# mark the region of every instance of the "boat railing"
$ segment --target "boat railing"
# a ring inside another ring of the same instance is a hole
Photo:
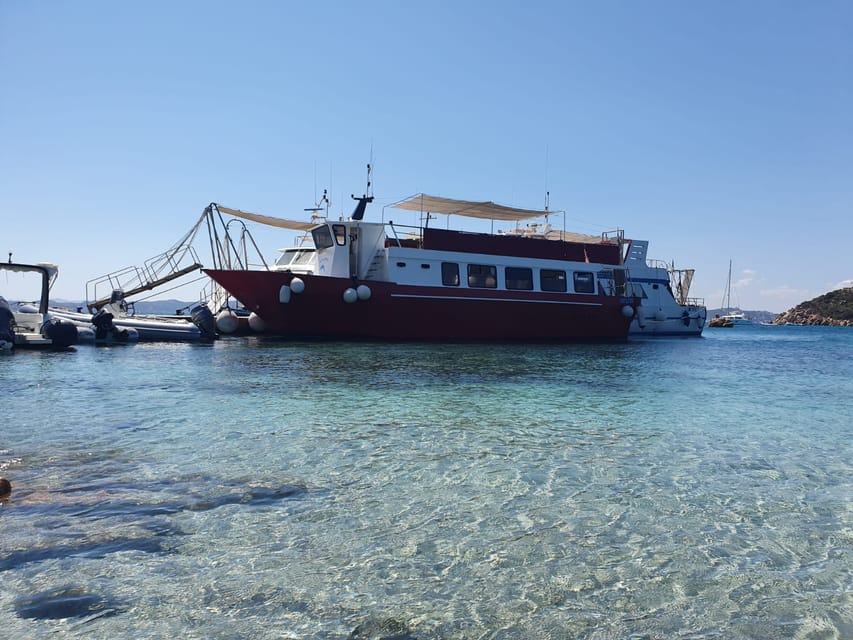
[[[223,308],[232,308],[232,298],[227,290],[217,284],[212,279],[199,291],[198,304],[206,306],[215,314],[219,313]]]
[[[93,311],[99,309],[110,302],[115,291],[121,291],[125,298],[145,291],[149,291],[171,281],[202,268],[202,265],[195,250],[190,246],[186,246],[179,252],[169,251],[145,261],[142,267],[134,266],[126,267],[91,280],[86,283],[87,306]]]
[[[669,271],[671,268],[670,264],[664,261],[656,259],[647,259],[647,267],[654,269],[661,269]]]
[[[598,278],[599,282],[600,292],[608,296],[633,297],[643,297],[643,291],[641,287],[633,282],[628,271],[624,271],[624,275],[617,275],[617,273],[624,270],[617,270],[605,269],[600,272]]]
[[[394,221],[390,221],[389,224],[390,227],[395,241],[398,247],[402,246],[401,242],[398,235],[397,236],[396,225],[392,222]]]
[[[416,225],[395,224],[393,221],[389,221],[387,224],[391,229],[393,236],[393,241],[398,247],[404,245],[396,230],[400,229],[409,230],[403,239],[407,240],[416,239],[418,246],[423,246],[423,235],[425,227]]]
[[[601,238],[602,242],[607,242],[619,244],[621,246],[624,242],[624,230],[618,229],[610,231],[605,231],[601,233]]]
[[[687,298],[684,303],[688,306],[705,307],[705,303],[704,298]]]

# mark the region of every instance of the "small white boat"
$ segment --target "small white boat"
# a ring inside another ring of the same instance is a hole
[[[625,265],[628,270],[628,280],[633,285],[635,293],[641,292],[641,303],[629,330],[629,336],[701,336],[708,314],[703,300],[689,297],[689,291],[694,273],[693,269],[676,269],[672,266],[660,261],[647,259],[648,241],[628,240],[628,247],[626,252]]]
[[[49,291],[58,273],[58,268],[54,265],[45,263],[32,265],[7,262],[0,264],[0,270],[25,274],[34,274],[41,279],[41,293],[37,304],[23,303],[13,307],[5,298],[0,297],[0,351],[10,351],[16,349],[68,349],[79,342],[78,328],[73,324],[51,316],[48,312]]]
[[[714,327],[732,328],[736,326],[753,325],[753,323],[741,310],[735,310],[731,306],[731,273],[732,263],[730,259],[729,265],[727,281],[725,290],[721,304],[721,311],[726,309],[726,313],[719,315],[714,318],[713,324],[708,325]]]
[[[741,325],[752,325],[753,323],[750,319],[746,317],[744,313],[740,312],[736,312],[730,311],[730,312],[721,316],[725,320],[730,321],[734,326]]]

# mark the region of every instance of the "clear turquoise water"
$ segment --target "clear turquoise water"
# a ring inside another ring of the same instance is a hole
[[[703,339],[667,339],[615,345],[473,345],[295,344],[266,339],[227,339],[210,346],[154,344],[107,348],[79,347],[75,353],[20,353],[0,358],[3,428],[0,438],[0,474],[13,481],[13,497],[0,505],[0,637],[37,639],[56,632],[91,638],[592,638],[853,638],[853,333],[850,329],[757,327],[707,331]]]

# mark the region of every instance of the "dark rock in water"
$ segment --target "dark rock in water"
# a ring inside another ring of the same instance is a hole
[[[112,553],[130,551],[138,551],[148,553],[160,553],[165,551],[161,536],[156,537],[140,537],[108,539],[77,544],[62,545],[13,551],[0,557],[0,571],[10,570],[29,563],[66,558],[72,556],[94,559],[101,559]]]
[[[17,613],[21,618],[32,619],[53,619],[80,618],[95,615],[101,616],[108,615],[115,615],[120,609],[101,595],[91,593],[80,587],[62,587],[15,600],[14,606]]]
[[[380,620],[371,620],[357,626],[348,637],[351,640],[417,640],[405,623],[399,621],[391,618]]]
[[[224,495],[214,496],[189,504],[186,508],[191,511],[203,511],[233,504],[245,504],[262,505],[269,504],[304,493],[306,488],[296,485],[286,485],[240,487],[239,491],[225,493]]]

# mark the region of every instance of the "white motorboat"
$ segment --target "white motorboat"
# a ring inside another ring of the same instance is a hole
[[[33,303],[23,303],[13,306],[4,298],[0,296],[0,350],[9,351],[16,349],[67,349],[79,342],[78,328],[73,324],[51,316],[48,312],[49,291],[58,273],[56,265],[45,263],[33,265],[8,262],[0,264],[0,270],[8,272],[24,274],[35,274],[41,280],[41,291],[38,301]]]
[[[727,281],[721,304],[721,310],[726,312],[717,315],[709,326],[729,328],[737,326],[750,326],[754,324],[741,310],[731,307],[731,275],[732,263],[730,259],[729,265]]]
[[[661,261],[647,259],[648,241],[628,240],[625,262],[628,272],[628,279],[634,286],[635,293],[641,292],[641,302],[629,331],[629,336],[700,336],[705,325],[707,314],[707,310],[703,300],[689,297],[689,291],[694,273],[694,269],[678,269]]]

